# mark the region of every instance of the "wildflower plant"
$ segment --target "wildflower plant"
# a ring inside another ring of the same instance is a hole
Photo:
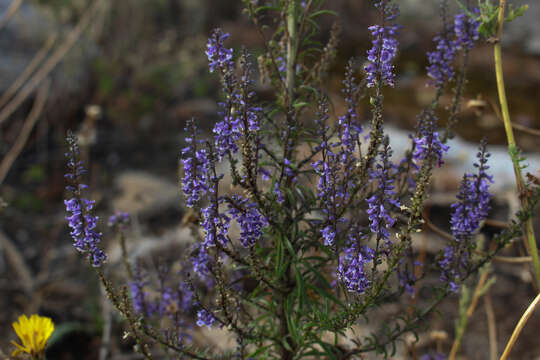
[[[348,62],[342,87],[346,108],[343,114],[333,114],[331,104],[322,84],[336,48],[336,26],[323,49],[313,38],[318,33],[317,18],[325,14],[322,1],[244,1],[246,12],[264,38],[264,53],[257,59],[259,74],[275,93],[271,101],[261,102],[254,90],[255,63],[246,50],[235,52],[228,43],[230,36],[219,28],[211,33],[206,50],[210,71],[219,78],[222,90],[219,117],[208,137],[199,131],[196,118],[187,122],[185,146],[181,152],[182,191],[196,221],[189,222],[195,243],[188,256],[181,258],[182,268],[173,272],[168,264],[158,264],[153,268],[127,263],[130,292],[116,289],[99,266],[107,259],[98,246],[101,236],[95,229],[96,218],[91,214],[93,203],[82,198],[80,180],[82,170],[74,137],[69,136],[69,175],[73,198],[66,201],[75,247],[89,257],[115,306],[128,318],[128,333],[136,339],[138,352],[151,359],[154,344],[182,358],[204,359],[225,358],[246,359],[355,358],[371,351],[389,356],[402,335],[416,330],[440,302],[518,235],[540,197],[540,188],[532,184],[530,200],[507,229],[491,239],[489,250],[475,256],[475,235],[489,212],[489,155],[485,143],[480,147],[475,174],[466,174],[450,220],[453,239],[444,252],[430,263],[420,264],[412,244],[413,236],[424,228],[423,210],[434,168],[443,165],[449,135],[457,119],[469,53],[480,38],[480,22],[473,7],[465,9],[451,20],[442,0],[443,29],[434,39],[435,49],[428,53],[428,85],[436,88],[434,99],[419,116],[417,129],[411,136],[410,149],[397,162],[384,127],[384,92],[400,85],[395,61],[399,47],[399,8],[390,0],[373,1],[380,22],[368,28],[372,43],[366,54],[366,65],[359,71],[355,61]],[[426,292],[430,295],[420,307],[388,319],[373,335],[346,342],[346,330],[372,317],[370,310],[386,302],[397,301],[424,289],[419,272],[440,271],[442,283]],[[236,349],[224,354],[190,345],[190,333],[200,327],[227,328],[236,338]],[[371,119],[362,118],[357,106],[363,96],[370,98]],[[440,97],[449,90],[454,98],[448,112],[439,106]],[[127,222],[126,215],[115,215],[110,224]],[[438,126],[441,115],[447,119],[447,128]],[[265,26],[276,30],[269,39]]]

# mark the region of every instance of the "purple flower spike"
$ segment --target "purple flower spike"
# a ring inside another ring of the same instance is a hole
[[[473,245],[471,238],[480,226],[480,224],[487,216],[490,209],[489,202],[491,198],[489,191],[489,186],[493,181],[493,177],[485,172],[490,168],[486,164],[490,155],[486,149],[486,143],[483,141],[477,155],[478,161],[475,166],[478,170],[477,174],[465,174],[462,181],[459,193],[457,196],[458,202],[452,205],[451,229],[454,239],[450,245],[446,247],[445,251],[442,258],[438,263],[441,269],[441,281],[448,284],[450,290],[456,292],[459,288],[458,282],[469,265]]]
[[[371,179],[378,181],[378,188],[372,196],[367,199],[368,207],[367,213],[370,223],[370,229],[379,238],[388,241],[390,236],[388,228],[393,226],[396,221],[390,214],[391,210],[401,207],[399,201],[395,198],[396,194],[394,190],[393,180],[390,173],[395,166],[389,161],[392,152],[389,145],[389,140],[386,136],[383,141],[383,147],[379,154],[382,162],[376,164],[374,170],[370,172]]]
[[[454,24],[455,32],[457,39],[457,44],[458,48],[463,48],[472,49],[474,46],[474,42],[479,39],[479,31],[480,21],[467,15],[464,11],[455,16]],[[471,12],[476,15],[480,12],[476,8]]]
[[[490,168],[486,164],[490,154],[487,153],[485,143],[483,143],[477,156],[479,161],[475,165],[478,169],[478,174],[465,174],[461,186],[458,196],[458,202],[452,205],[453,211],[451,221],[451,227],[452,233],[456,239],[460,240],[471,236],[477,230],[481,223],[487,216],[490,209],[489,202],[491,198],[489,191],[489,186],[493,181],[493,177],[485,172]]]
[[[348,245],[344,248],[344,253],[340,256],[337,271],[338,278],[343,282],[349,292],[360,294],[364,292],[369,287],[370,283],[366,275],[365,268],[374,258],[374,251],[367,246],[359,246],[358,241],[355,237],[356,231],[351,231],[349,237]]]
[[[452,26],[448,26],[442,33],[436,36],[433,40],[436,45],[436,50],[428,53],[429,66],[427,68],[427,73],[437,87],[441,87],[446,82],[454,77],[455,73],[453,66],[457,50],[456,42],[449,38],[453,31]]]
[[[428,58],[429,64],[427,68],[427,73],[436,87],[442,87],[448,81],[454,78],[455,73],[453,65],[457,51],[464,48],[470,50],[479,38],[479,28],[480,22],[472,17],[468,16],[464,11],[455,16],[453,24],[447,24],[441,33],[436,36],[433,40],[436,45],[436,49],[432,52],[428,52]],[[472,14],[478,14],[479,10],[476,8],[471,11]]]
[[[419,127],[417,133],[417,137],[414,138],[415,148],[413,155],[413,159],[417,162],[433,156],[436,158],[439,168],[443,163],[443,155],[449,150],[448,146],[442,143],[436,130],[437,124],[437,117],[432,108],[422,113],[419,118]]]
[[[241,232],[240,235],[240,242],[245,247],[249,247],[255,245],[262,236],[263,234],[263,229],[269,224],[266,218],[260,214],[255,203],[247,201],[249,200],[233,194],[232,199],[233,204],[229,204],[229,209],[228,214],[239,224]]]
[[[342,92],[345,97],[345,101],[347,105],[347,113],[339,117],[339,121],[342,145],[349,151],[354,151],[360,134],[362,132],[362,128],[358,121],[358,115],[356,110],[357,102],[355,98],[358,87],[356,84],[356,80],[354,76],[354,69],[352,61],[347,64]]]
[[[86,254],[94,267],[99,267],[106,259],[105,253],[100,249],[98,245],[101,240],[102,234],[96,230],[98,217],[93,215],[92,210],[96,201],[88,200],[82,197],[81,190],[87,187],[80,183],[80,176],[86,172],[79,158],[80,151],[79,151],[77,138],[69,132],[67,139],[69,147],[69,152],[65,155],[68,159],[68,164],[69,171],[66,177],[72,184],[65,188],[74,195],[71,199],[65,200],[66,210],[69,215],[66,219],[71,230],[70,234],[73,239],[75,248],[79,251]]]
[[[182,151],[182,161],[184,172],[184,176],[182,180],[182,185],[183,191],[186,197],[186,203],[188,207],[192,207],[200,200],[201,196],[210,190],[209,185],[210,159],[209,154],[207,149],[200,149],[199,146],[205,141],[197,139],[198,131],[193,120],[189,120],[185,129],[191,133],[186,139],[187,146]]]
[[[372,48],[368,51],[367,56],[369,63],[365,68],[367,75],[367,87],[373,87],[378,82],[384,85],[394,86],[394,82],[395,74],[393,73],[394,67],[392,63],[397,53],[398,46],[398,42],[396,38],[399,26],[394,24],[394,20],[398,15],[399,11],[396,5],[391,4],[390,0],[381,0],[375,5],[383,14],[384,20],[382,25],[373,25],[368,28],[372,36]]]
[[[232,49],[224,47],[223,42],[231,36],[227,33],[223,33],[221,29],[215,29],[208,41],[206,54],[208,58],[209,64],[210,72],[213,72],[217,69],[223,70],[224,69],[233,67],[232,56]]]

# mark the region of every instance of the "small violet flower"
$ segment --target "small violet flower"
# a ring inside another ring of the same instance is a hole
[[[215,318],[213,314],[204,309],[202,309],[197,312],[197,322],[196,322],[199,327],[206,326],[211,328],[214,322],[215,322]]]

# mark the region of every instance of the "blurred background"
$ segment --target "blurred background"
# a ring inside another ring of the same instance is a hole
[[[122,341],[122,323],[111,321],[111,309],[102,295],[95,276],[73,249],[64,217],[65,134],[69,128],[78,134],[84,148],[88,150],[90,197],[98,201],[97,211],[103,220],[117,210],[130,212],[134,218],[128,243],[134,253],[141,255],[170,251],[170,247],[181,253],[191,239],[181,224],[185,211],[178,184],[179,154],[184,145],[184,125],[192,116],[208,132],[217,118],[218,78],[209,72],[204,52],[208,35],[213,28],[220,27],[231,34],[228,45],[237,49],[245,47],[255,55],[262,53],[262,40],[242,9],[240,0],[0,0],[0,335],[0,349],[10,354],[11,324],[19,314],[38,313],[52,317],[58,327],[49,354],[50,359],[98,359],[102,341],[107,339],[110,359],[136,358],[130,349],[133,343]],[[448,229],[449,205],[453,200],[463,172],[473,161],[477,141],[486,136],[494,152],[493,165],[498,176],[495,213],[503,221],[517,207],[512,172],[505,157],[503,125],[493,107],[497,102],[491,45],[483,43],[472,51],[460,120],[456,128],[456,149],[449,155],[448,166],[436,173],[432,208],[439,211],[434,221]],[[433,37],[440,29],[438,0],[401,0],[400,52],[397,61],[397,87],[385,92],[385,120],[395,138],[405,138],[416,122],[416,116],[430,100],[434,90],[426,86],[426,51],[431,49]],[[510,109],[520,147],[530,156],[530,173],[536,173],[540,167],[540,2],[532,1],[525,15],[505,27],[503,59]],[[345,64],[352,56],[361,67],[370,44],[367,27],[377,20],[368,0],[331,0],[327,7],[337,12],[339,17],[323,16],[319,40],[327,42],[333,21],[341,25],[337,58],[325,85],[334,102],[335,114],[344,113],[340,90]],[[525,267],[501,265],[493,294],[495,304],[499,345],[503,347],[514,325],[534,293]],[[487,359],[487,327],[484,312],[479,310],[463,343],[464,358]],[[540,316],[534,315],[513,353],[516,359],[540,359],[540,346],[536,337]],[[113,268],[119,259],[118,245],[102,225]],[[452,316],[435,317],[431,326],[452,335]],[[213,335],[211,339],[202,334],[193,341],[215,342],[217,346],[230,346],[231,339]],[[445,315],[458,311],[455,298],[444,304]],[[257,82],[256,90],[260,98],[268,97],[269,87]],[[433,254],[441,248],[440,240],[428,248]],[[369,117],[369,106],[360,107],[366,121]],[[430,346],[430,334],[425,332],[425,343]],[[441,102],[447,107],[450,96]],[[450,0],[452,10],[458,7]],[[516,6],[526,2],[512,1]]]

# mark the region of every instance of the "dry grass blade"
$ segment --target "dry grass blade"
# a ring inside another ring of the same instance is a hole
[[[32,77],[29,81],[9,103],[4,107],[0,113],[0,124],[7,120],[13,113],[41,83],[59,63],[73,46],[79,38],[83,31],[90,23],[98,11],[102,7],[106,0],[96,0],[85,12],[79,22],[75,27],[68,35],[64,41],[52,54]]]
[[[34,57],[25,69],[19,76],[2,95],[0,98],[0,107],[4,106],[9,101],[41,63],[47,54],[48,54],[55,42],[57,37],[57,33],[50,35],[45,44],[40,50]]]
[[[487,320],[488,324],[489,343],[490,353],[490,360],[497,360],[498,355],[497,336],[495,315],[492,302],[490,290],[488,289],[484,296],[484,300]]]
[[[532,302],[524,313],[520,319],[513,332],[510,338],[500,359],[501,360],[505,360],[507,359],[517,340],[526,323],[532,315],[536,307],[540,301],[540,292]]]
[[[22,4],[24,0],[14,0],[10,5],[6,11],[5,11],[0,19],[0,29],[4,27],[7,23],[18,10]]]
[[[6,258],[10,264],[19,280],[20,280],[21,286],[27,294],[31,294],[33,289],[33,277],[31,272],[24,259],[24,258],[8,236],[0,229],[0,241],[6,254]]]
[[[50,80],[47,80],[40,88],[33,106],[13,146],[2,160],[0,164],[0,184],[2,184],[15,160],[23,149],[36,123],[40,116],[48,97],[50,85]]]

